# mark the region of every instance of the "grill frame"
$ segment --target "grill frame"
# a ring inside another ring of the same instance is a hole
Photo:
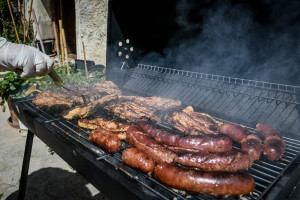
[[[171,189],[163,185],[153,178],[149,177],[141,172],[134,170],[127,166],[122,164],[121,159],[121,153],[111,154],[102,150],[96,146],[87,141],[88,134],[87,129],[77,127],[75,120],[69,121],[56,117],[49,111],[35,107],[31,102],[31,99],[13,100],[14,106],[22,121],[27,122],[24,124],[61,157],[80,174],[90,182],[97,188],[112,199],[118,199],[122,198],[129,199],[143,199],[146,195],[148,199],[211,199],[212,197],[204,195],[193,195],[187,194],[183,195],[179,192],[175,192]],[[295,174],[294,168],[300,169],[298,162],[300,162],[300,145],[295,144],[297,147],[297,152],[286,165],[283,169],[278,172],[266,186],[260,182],[269,181],[264,177],[272,176],[274,167],[270,167],[264,170],[256,170],[261,165],[274,165],[274,163],[263,159],[255,162],[253,166],[249,171],[254,177],[257,185],[255,192],[259,191],[259,195],[255,196],[255,193],[244,197],[246,199],[255,199],[268,198],[267,192],[274,195],[274,190],[270,188],[279,184],[283,174],[285,178],[289,176],[288,181],[293,183],[300,177],[300,173]],[[283,159],[287,158],[291,152],[296,151],[290,145],[294,143],[292,139],[285,138],[288,146]],[[270,175],[256,175],[268,170]],[[284,190],[278,190],[279,193],[288,191],[287,188]],[[128,145],[123,143],[122,150]],[[167,124],[160,124],[163,126],[169,128]],[[116,195],[115,189],[119,191]],[[275,164],[275,168],[279,167]],[[293,187],[292,183],[289,187]],[[101,176],[101,179],[96,178]],[[252,128],[246,127],[250,130]],[[112,191],[112,184],[114,190]],[[262,190],[258,189],[264,187]],[[228,197],[227,199],[234,199]],[[290,173],[293,175],[291,178]],[[285,163],[281,160],[280,162]]]
[[[123,67],[128,65],[124,62],[119,64],[119,67],[113,66],[109,73],[126,78],[119,86],[122,90],[132,94],[143,96],[161,96],[180,100],[184,106],[192,105],[196,111],[208,113],[217,118],[249,127],[254,128],[257,123],[266,123],[279,130],[282,134],[296,138],[300,138],[300,105],[299,101],[300,87],[296,86],[244,79],[217,75],[200,73],[156,66],[139,64],[135,68]]]
[[[42,111],[34,107],[29,108],[22,106],[30,99],[13,100],[14,108],[17,112],[21,121],[36,135],[52,149],[80,174],[90,182],[97,188],[112,199],[146,199],[169,199],[161,196],[169,193],[173,194],[167,187],[163,186],[158,182],[154,180],[150,180],[156,183],[154,187],[161,187],[166,190],[159,193],[151,191],[148,185],[142,184],[131,174],[136,174],[147,179],[147,176],[120,163],[120,153],[116,154],[117,160],[114,157],[88,142],[74,132],[66,131],[65,123],[70,123],[63,119],[55,118],[46,120],[40,117],[48,111]],[[117,30],[118,27],[112,25],[117,23],[113,16],[112,3],[118,0],[108,0],[108,14],[107,67],[106,71],[107,79],[113,81],[129,94],[133,94],[143,96],[150,96],[143,91],[137,91],[122,87],[132,76],[132,67],[136,66],[136,60],[127,60],[125,64],[123,59],[116,57],[115,51],[119,49],[115,48],[116,42],[123,41],[127,38],[132,38],[130,34]],[[262,87],[270,91],[283,90],[288,93],[294,86],[291,86],[260,81],[253,81],[244,79],[190,72],[181,70],[169,69],[150,66],[152,72],[158,72],[156,77],[157,81],[162,81],[164,77],[159,75],[164,71],[170,74],[168,82],[171,83],[181,81],[184,86],[190,86],[195,87],[196,82],[183,77],[192,77],[200,75],[217,82],[221,82],[249,84],[251,88]],[[298,153],[284,170],[281,171],[262,193],[259,198],[270,199],[286,199],[300,178],[300,157]],[[248,129],[253,130],[254,122],[240,121],[234,117],[226,116],[203,107],[196,107],[197,110],[206,112],[220,119],[239,124],[246,125]],[[282,132],[285,138],[292,137],[299,141],[299,134],[288,131]],[[296,109],[300,115],[299,103],[300,94],[292,89],[296,97]],[[161,87],[160,93],[163,93],[171,88],[167,83],[167,87]],[[177,195],[171,199],[186,199],[181,195]],[[203,195],[200,199],[212,199],[212,197]],[[156,0],[153,4],[166,4]],[[256,96],[258,100],[266,98],[263,96]],[[295,103],[294,101],[288,100],[285,103]],[[213,88],[208,86],[202,86],[202,88]],[[204,97],[208,100],[215,97]],[[224,92],[215,87],[214,90]],[[186,92],[179,95],[183,96],[187,95]],[[117,167],[115,162],[123,167]],[[285,184],[284,190],[280,187]],[[176,72],[179,75],[175,79]],[[41,111],[43,114],[37,115]],[[93,148],[86,148],[91,146]],[[264,161],[257,161],[259,163]],[[165,126],[165,124],[160,125]]]

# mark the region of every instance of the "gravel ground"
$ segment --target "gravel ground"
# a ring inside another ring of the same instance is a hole
[[[57,155],[55,154],[52,155],[47,146],[40,140],[36,137],[34,137],[33,145],[30,163],[25,199],[41,199],[46,200],[57,199],[72,200],[96,199],[109,200],[82,177]],[[18,129],[14,129],[9,126],[6,119],[10,116],[7,110],[5,113],[0,113],[0,200],[12,200],[17,199],[20,176],[26,138],[20,134]]]

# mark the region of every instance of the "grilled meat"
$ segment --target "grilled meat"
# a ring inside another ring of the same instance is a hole
[[[168,163],[172,163],[177,156],[175,153],[169,150],[163,146],[159,144],[148,135],[143,132],[139,127],[135,125],[131,125],[129,129],[127,131],[127,138],[132,145],[136,147],[136,148],[150,157],[157,163],[161,163],[165,162]]]
[[[182,149],[186,151],[196,150],[200,151],[219,152],[224,152],[230,150],[232,147],[232,141],[228,137],[219,135],[181,135],[177,134],[161,129],[145,120],[139,120],[137,123],[138,126],[141,127],[143,131],[150,135],[158,142],[169,147],[175,151]]]
[[[253,162],[252,158],[248,153],[240,151],[232,150],[231,151],[223,152],[212,153],[210,152],[204,152],[189,154],[185,154],[177,157],[176,162],[182,164],[186,166],[193,167],[203,170],[208,171],[224,171],[233,172],[237,171],[246,170],[251,166]]]
[[[174,100],[169,98],[163,97],[154,96],[150,97],[129,96],[128,96],[121,96],[120,99],[121,102],[129,101],[137,104],[144,107],[150,107],[156,110],[170,110],[179,109],[181,105],[181,102],[178,100]]]
[[[156,166],[154,172],[154,176],[163,183],[170,187],[191,192],[194,193],[198,193],[212,195],[220,197],[231,196],[237,197],[240,195],[246,195],[254,191],[255,186],[255,182],[252,176],[245,172],[206,172],[192,169],[188,169],[171,164],[164,163]]]
[[[46,91],[44,92],[39,93],[33,101],[34,104],[38,107],[45,107],[54,111],[61,111],[72,108],[71,107],[84,105],[83,99],[82,98],[79,94],[79,93],[83,94],[86,98],[88,103],[95,101],[103,97],[104,96],[112,94],[121,95],[121,91],[119,89],[113,82],[109,81],[105,81],[103,82],[94,84],[89,87],[79,89],[77,93],[63,89],[59,92]]]
[[[194,118],[194,119],[200,123],[201,123],[206,127],[211,130],[217,130],[218,126],[218,125],[222,124],[222,123],[216,120],[206,113],[195,112],[192,106],[187,106],[186,108],[182,110],[184,112],[188,114]]]
[[[87,97],[90,101],[94,101],[104,96],[112,94],[121,95],[121,91],[113,82],[109,81],[103,81],[105,82],[95,83],[90,86],[85,88],[82,88],[78,91],[82,94]]]
[[[104,109],[113,115],[114,115],[130,122],[134,122],[138,120],[139,118],[144,117],[151,119],[151,120],[160,122],[161,120],[162,112],[177,109],[180,107],[181,103],[180,101],[167,98],[159,97],[156,96],[152,97],[125,96],[124,96],[120,96],[120,101],[117,105],[113,105],[104,107]]]
[[[122,152],[122,161],[126,164],[133,168],[138,169],[145,173],[150,173],[154,170],[155,164],[153,160],[142,152],[137,149],[138,148],[131,147]]]
[[[78,121],[78,125],[81,127],[91,129],[95,129],[100,126],[101,127],[111,132],[126,132],[130,125],[115,121],[102,118],[98,116],[92,119],[79,119]]]
[[[126,120],[130,122],[134,122],[138,120],[138,119],[142,117],[146,117],[154,121],[161,121],[161,115],[156,112],[157,111],[149,107],[145,107],[138,104],[134,102],[123,102],[116,105],[112,105],[106,106],[103,108],[106,110],[110,113],[122,119]]]
[[[264,139],[263,150],[263,155],[268,159],[272,161],[273,161],[277,160],[281,158],[285,150],[286,144],[280,133],[277,130],[266,124],[258,123],[256,126],[256,130],[259,135]]]
[[[102,127],[98,127],[98,128],[92,131],[89,137],[89,139],[91,142],[112,153],[114,153],[120,150],[122,143],[120,138],[115,134],[113,134],[106,130],[101,128]]]
[[[261,139],[256,136],[252,134],[243,127],[234,124],[228,123],[223,123],[223,124],[219,126],[218,131],[221,133],[226,135],[234,141],[240,144],[241,144],[242,150],[249,153],[253,158],[254,160],[258,160],[260,157],[262,149],[261,140]]]
[[[70,98],[70,93],[66,92],[64,93],[54,92],[47,90],[47,91],[39,93],[32,102],[33,102],[34,105],[38,107],[44,107],[48,109],[61,111],[66,109],[70,109],[73,105],[80,104],[78,105],[83,104],[83,101],[81,97],[79,96],[75,96],[74,94],[73,98]]]
[[[77,117],[84,118],[90,116],[95,113],[97,109],[101,106],[110,102],[115,101],[119,98],[118,97],[116,94],[112,94],[110,95],[104,96],[101,98],[88,104],[87,106],[79,106],[66,111],[63,117],[66,119],[73,119]]]
[[[194,112],[192,107],[190,105],[181,112],[175,112],[166,115],[166,119],[170,125],[184,133],[191,135],[213,134],[216,135],[218,134],[217,130],[218,126],[218,122],[211,117],[207,114],[197,113],[199,112]]]
[[[121,140],[125,140],[126,138],[126,132],[130,125],[119,122],[118,122],[111,120],[105,119],[101,117],[96,117],[92,119],[79,119],[78,122],[78,126],[89,129],[96,129],[99,127],[100,127],[112,133],[117,134],[117,135]]]
[[[259,159],[261,155],[262,149],[262,143],[261,139],[256,136],[257,135],[251,134],[247,136],[243,139],[240,144],[241,144],[242,151],[248,152],[252,157],[254,161]]]
[[[244,127],[230,123],[222,123],[224,124],[220,125],[218,129],[219,133],[225,134],[226,135],[232,139],[234,141],[238,143],[239,143],[249,135],[249,133]]]

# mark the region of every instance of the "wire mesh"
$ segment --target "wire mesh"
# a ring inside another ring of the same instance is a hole
[[[258,122],[267,124],[283,132],[299,134],[300,130],[299,115],[298,109],[300,105],[295,94],[300,91],[300,87],[266,82],[214,75],[160,67],[142,64],[138,64],[138,66],[130,71],[131,75],[128,81],[122,87],[123,90],[145,96],[158,96],[167,97],[180,100],[185,105],[192,105],[196,111],[206,112],[217,117],[228,119],[232,121],[252,127],[254,127]]]
[[[33,113],[46,124],[50,124],[56,128],[57,132],[66,138],[84,147],[86,150],[95,154],[95,160],[107,162],[109,164],[114,168],[122,173],[126,174],[129,178],[134,180],[145,187],[148,191],[147,192],[153,193],[163,199],[212,199],[212,196],[190,194],[183,191],[175,190],[164,185],[152,177],[131,168],[123,164],[121,158],[121,153],[111,154],[89,142],[88,138],[90,131],[78,126],[75,120],[68,121],[59,117],[55,117],[54,113],[37,107],[31,103],[31,99],[16,101],[17,107],[18,107]],[[249,195],[240,197],[242,199],[261,199],[265,193],[269,191],[271,188],[287,169],[296,159],[300,152],[300,141],[289,137],[284,137],[286,144],[286,149],[283,156],[280,160],[273,162],[266,160],[262,158],[254,163],[248,171],[254,177],[256,185],[255,191]],[[128,147],[128,143],[123,142],[121,151]],[[252,131],[254,130],[249,127],[245,127]],[[225,199],[234,199],[229,197],[228,197]]]

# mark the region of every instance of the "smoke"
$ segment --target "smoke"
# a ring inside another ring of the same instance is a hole
[[[296,84],[297,77],[300,73],[300,1],[267,0],[263,1],[242,1],[232,0],[204,1],[180,0],[176,6],[176,22],[180,28],[169,41],[167,47],[163,50],[164,55],[160,55],[154,52],[147,55],[145,59],[152,59],[162,66],[214,74],[259,80],[289,84]]]

